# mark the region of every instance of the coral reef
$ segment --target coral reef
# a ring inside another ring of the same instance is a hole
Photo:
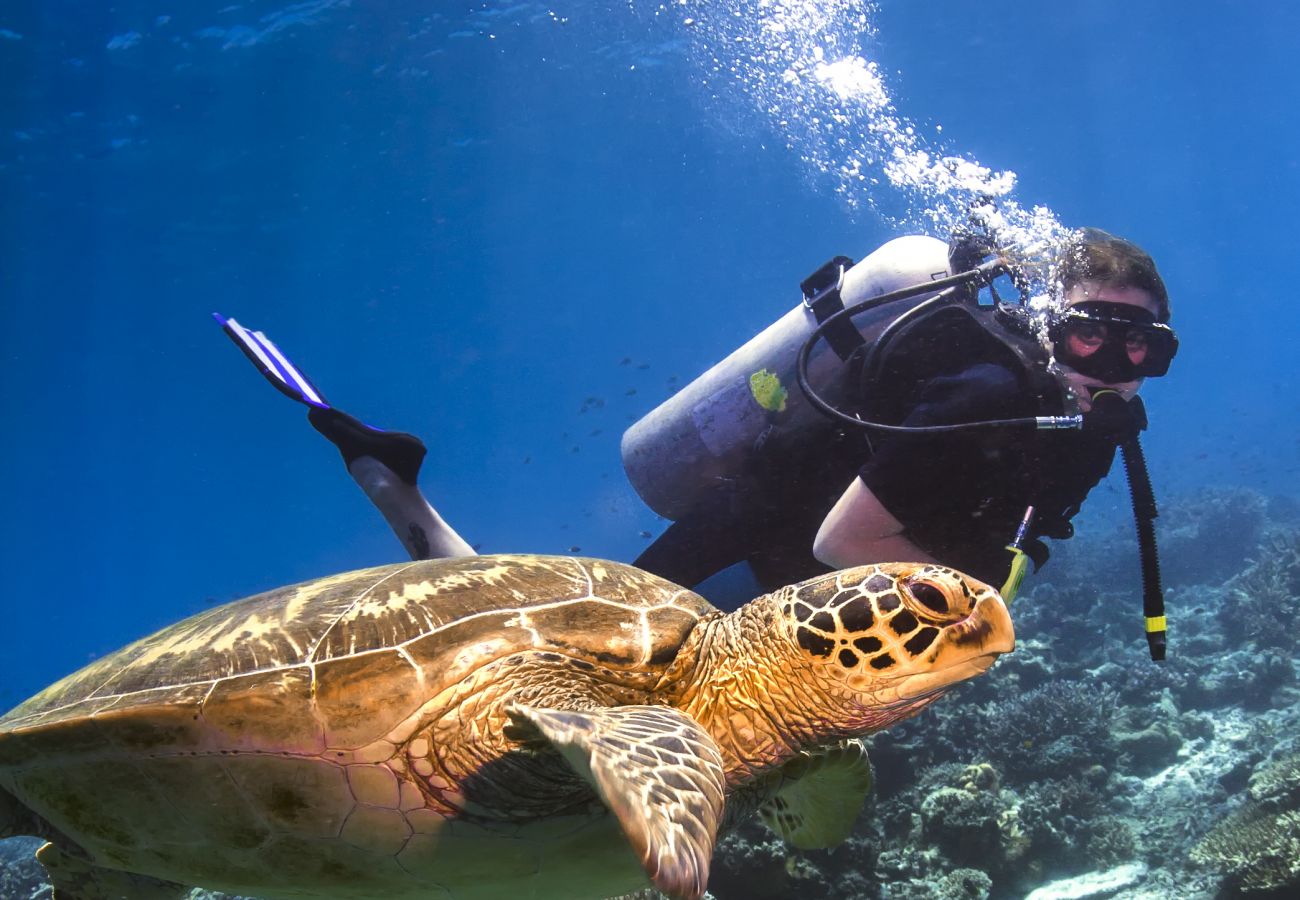
[[[1259,766],[1250,777],[1247,804],[1218,823],[1191,851],[1191,860],[1228,874],[1230,885],[1244,893],[1269,893],[1286,892],[1289,897],[1300,893],[1300,753],[1291,753]]]
[[[1018,695],[1005,697],[987,706],[960,709],[955,717],[969,721],[961,730],[986,750],[994,762],[1000,765],[1010,781],[1020,783],[1055,778],[1079,772],[1095,764],[1112,765],[1118,752],[1110,730],[1117,710],[1117,693],[1112,687],[1081,680],[1048,683]]]
[[[1206,488],[1163,509],[1160,519],[1159,542],[1162,553],[1168,560],[1176,560],[1179,565],[1167,567],[1166,583],[1172,587],[1197,584],[1216,585],[1240,568],[1242,561],[1255,553],[1267,525],[1269,501],[1260,494],[1238,488]]]
[[[1244,893],[1270,893],[1288,891],[1286,895],[1293,897],[1300,892],[1300,811],[1271,812],[1255,806],[1224,820],[1192,850],[1192,860],[1228,872],[1234,887]]]
[[[1300,528],[1274,528],[1266,533],[1247,568],[1225,583],[1226,594],[1223,605],[1225,635],[1236,642],[1247,641],[1261,649],[1275,650],[1293,654],[1300,645],[1300,633],[1295,628],[1278,627],[1278,610],[1300,597]]]
[[[34,854],[42,841],[30,838],[16,838],[0,842],[0,898],[23,900],[40,896],[49,897],[50,893],[42,867],[35,861]]]

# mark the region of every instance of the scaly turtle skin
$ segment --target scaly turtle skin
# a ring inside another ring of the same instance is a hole
[[[1011,621],[995,590],[945,568],[899,564],[844,570],[766,595],[727,615],[685,589],[626,565],[598,560],[534,556],[486,556],[379,567],[283,588],[211,610],[145,638],[61,681],[0,718],[0,836],[37,833],[51,841],[40,852],[62,900],[180,896],[185,884],[268,898],[388,898],[603,897],[652,884],[677,897],[701,896],[717,831],[758,808],[779,832],[806,847],[842,839],[860,806],[869,771],[855,738],[914,714],[951,684],[983,671],[1013,644]]]

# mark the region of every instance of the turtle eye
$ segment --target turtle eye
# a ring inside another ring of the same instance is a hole
[[[946,593],[940,588],[926,581],[917,581],[907,584],[907,588],[915,599],[923,606],[940,615],[946,615],[949,611],[949,607]]]

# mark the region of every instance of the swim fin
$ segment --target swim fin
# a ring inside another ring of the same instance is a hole
[[[277,346],[262,332],[249,330],[235,320],[214,312],[213,316],[233,342],[237,345],[270,383],[287,396],[314,408],[329,409],[329,404],[307,376],[297,368]]]
[[[404,432],[387,431],[367,424],[331,406],[312,382],[263,332],[250,330],[233,319],[214,312],[214,318],[232,340],[271,384],[287,396],[309,407],[308,417],[313,427],[338,448],[349,470],[358,457],[371,457],[388,468],[405,483],[414,486],[427,449],[418,437]]]

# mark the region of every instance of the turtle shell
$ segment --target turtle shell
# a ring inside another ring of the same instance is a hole
[[[204,612],[127,646],[60,681],[0,718],[0,784],[107,866],[177,877],[207,876],[214,885],[262,884],[270,867],[295,884],[370,878],[377,858],[394,859],[421,836],[424,801],[382,764],[461,686],[515,671],[506,663],[521,655],[552,661],[564,671],[645,692],[659,682],[700,618],[716,611],[698,595],[630,566],[601,560],[521,555],[458,558],[376,567],[281,588]],[[340,871],[294,872],[307,858]],[[321,841],[331,849],[306,852]],[[530,856],[520,870],[537,867]]]
[[[324,722],[352,729],[345,711],[335,714],[335,699],[346,708],[348,688],[370,674],[410,684],[411,701],[421,700],[480,666],[522,650],[552,652],[643,682],[661,674],[701,616],[716,610],[700,596],[639,569],[613,561],[531,555],[495,555],[413,562],[355,571],[272,590],[201,613],[140,640],[68,676],[0,717],[0,734],[54,728],[57,724],[112,712],[115,719],[137,708],[202,703],[205,717],[228,694],[255,701],[259,685],[280,696],[292,681],[314,682],[315,700]],[[391,703],[390,719],[410,714],[409,706]]]

